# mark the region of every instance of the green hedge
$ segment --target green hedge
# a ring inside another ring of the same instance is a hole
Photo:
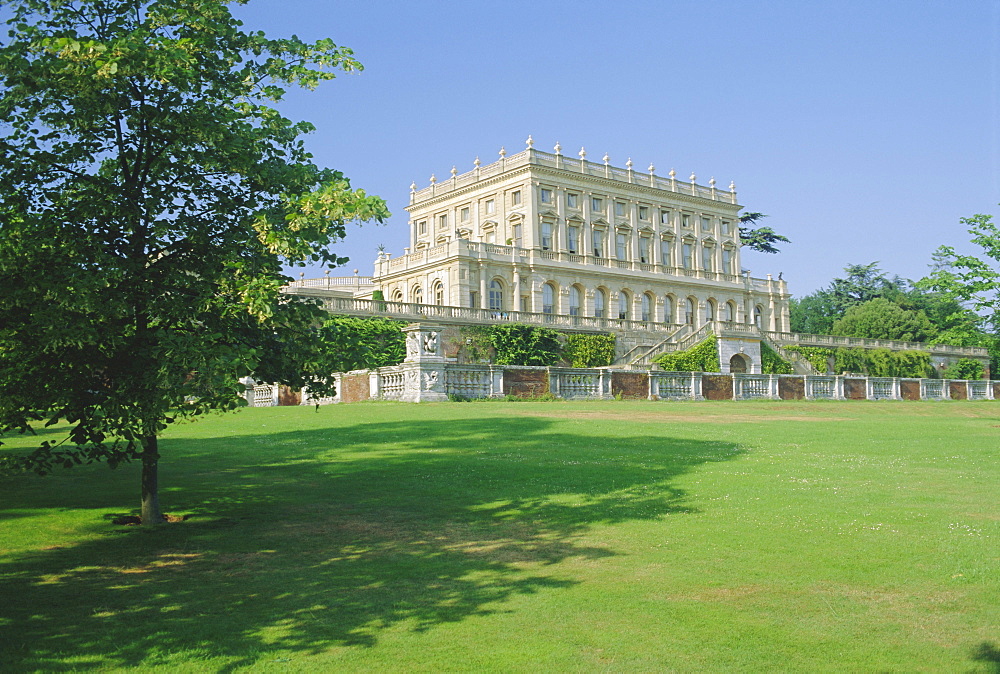
[[[720,371],[717,343],[715,336],[710,336],[695,346],[684,351],[667,353],[656,358],[654,362],[666,371],[715,372]]]
[[[571,334],[566,336],[563,354],[565,359],[574,367],[601,367],[610,365],[613,361],[615,356],[616,338],[614,334],[603,335]]]
[[[789,374],[793,373],[793,368],[791,364],[783,358],[766,343],[762,341],[760,344],[761,354],[761,370],[763,374]]]
[[[520,324],[511,324],[507,325],[495,325],[488,328],[495,353],[495,363],[501,365],[551,366],[560,361],[562,354],[562,346],[559,340],[559,333],[551,329]]]
[[[833,356],[835,360],[834,369],[836,373],[849,372],[881,377],[910,377],[919,378],[936,376],[931,363],[930,353],[921,351],[894,351],[884,348],[869,349],[841,347],[837,348],[789,346],[784,349],[804,356],[819,373],[827,372],[829,356]]]
[[[965,358],[961,358],[944,370],[943,376],[948,379],[966,379],[973,380],[982,378],[984,371],[982,363],[973,359]]]
[[[829,357],[834,355],[835,350],[831,348],[822,347],[784,346],[785,351],[798,353],[806,359],[818,373],[823,374],[828,371],[828,361]]]

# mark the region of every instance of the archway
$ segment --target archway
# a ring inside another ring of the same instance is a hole
[[[747,362],[744,356],[740,354],[735,354],[730,358],[729,370],[731,374],[745,374],[747,371]]]

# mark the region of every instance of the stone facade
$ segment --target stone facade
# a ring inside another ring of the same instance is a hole
[[[371,283],[391,302],[474,308],[496,312],[498,318],[514,312],[697,326],[709,321],[756,323],[764,330],[788,330],[788,293],[784,280],[752,278],[742,271],[738,230],[740,207],[734,189],[717,189],[713,178],[708,187],[678,180],[672,170],[667,178],[658,177],[651,165],[646,173],[611,166],[606,156],[601,164],[587,161],[582,150],[578,159],[536,150],[530,140],[527,149],[513,156],[502,153],[498,161],[459,176],[453,168],[451,176],[420,190],[410,186],[410,246],[401,257],[380,254]]]

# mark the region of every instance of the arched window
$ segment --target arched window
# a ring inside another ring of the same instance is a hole
[[[628,292],[623,290],[619,293],[618,312],[618,319],[625,320],[629,318],[629,310],[630,298]]]
[[[444,306],[444,292],[443,285],[440,281],[436,281],[434,285],[434,301],[436,305],[440,306]]]
[[[651,309],[652,305],[650,295],[648,293],[641,295],[641,321],[652,321],[652,313]]]
[[[695,303],[693,299],[687,298],[685,304],[685,315],[684,319],[686,324],[694,326],[695,320]]]
[[[594,302],[594,316],[597,318],[604,318],[606,309],[606,294],[604,290],[599,288],[595,291]]]
[[[396,302],[402,302],[403,298],[402,291],[397,289],[392,292],[391,297],[391,301]]]
[[[761,306],[757,305],[754,310],[754,323],[758,328],[762,328],[762,318],[763,310]]]
[[[490,284],[488,294],[489,309],[493,311],[500,311],[503,307],[503,289],[501,283],[495,279]]]
[[[569,312],[570,316],[581,316],[580,297],[580,290],[575,286],[571,286],[569,289]]]
[[[674,311],[675,310],[673,298],[667,294],[664,299],[664,323],[673,323],[676,318]]]
[[[735,308],[732,302],[726,302],[724,309],[724,321],[731,322],[735,321]]]
[[[706,322],[714,322],[716,319],[716,304],[714,300],[710,299],[706,302],[705,315]]]
[[[543,313],[548,314],[554,314],[554,298],[555,294],[553,286],[547,283],[542,286],[543,296]]]
[[[419,286],[414,286],[411,292],[411,299],[412,303],[423,304],[423,296],[421,287]]]

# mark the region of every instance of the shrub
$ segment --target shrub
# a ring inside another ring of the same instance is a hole
[[[551,329],[518,324],[490,326],[491,343],[496,353],[495,363],[502,365],[518,365],[551,366],[560,361],[562,350],[558,333]]]
[[[665,371],[718,372],[720,368],[716,338],[712,336],[693,347],[684,351],[663,354],[653,361]]]
[[[980,362],[973,359],[965,358],[961,358],[946,368],[943,373],[943,376],[948,379],[969,379],[967,380],[981,379],[983,375],[983,366]]]
[[[829,370],[829,358],[834,355],[834,349],[822,347],[787,346],[783,348],[787,351],[798,353],[808,361],[818,373],[823,374]]]
[[[572,367],[601,367],[610,365],[614,361],[615,353],[616,338],[614,334],[603,335],[572,334],[567,336],[564,351],[564,356],[570,363]]]
[[[766,343],[762,341],[760,344],[761,354],[761,372],[764,374],[791,374],[793,369],[790,363],[784,359]]]

